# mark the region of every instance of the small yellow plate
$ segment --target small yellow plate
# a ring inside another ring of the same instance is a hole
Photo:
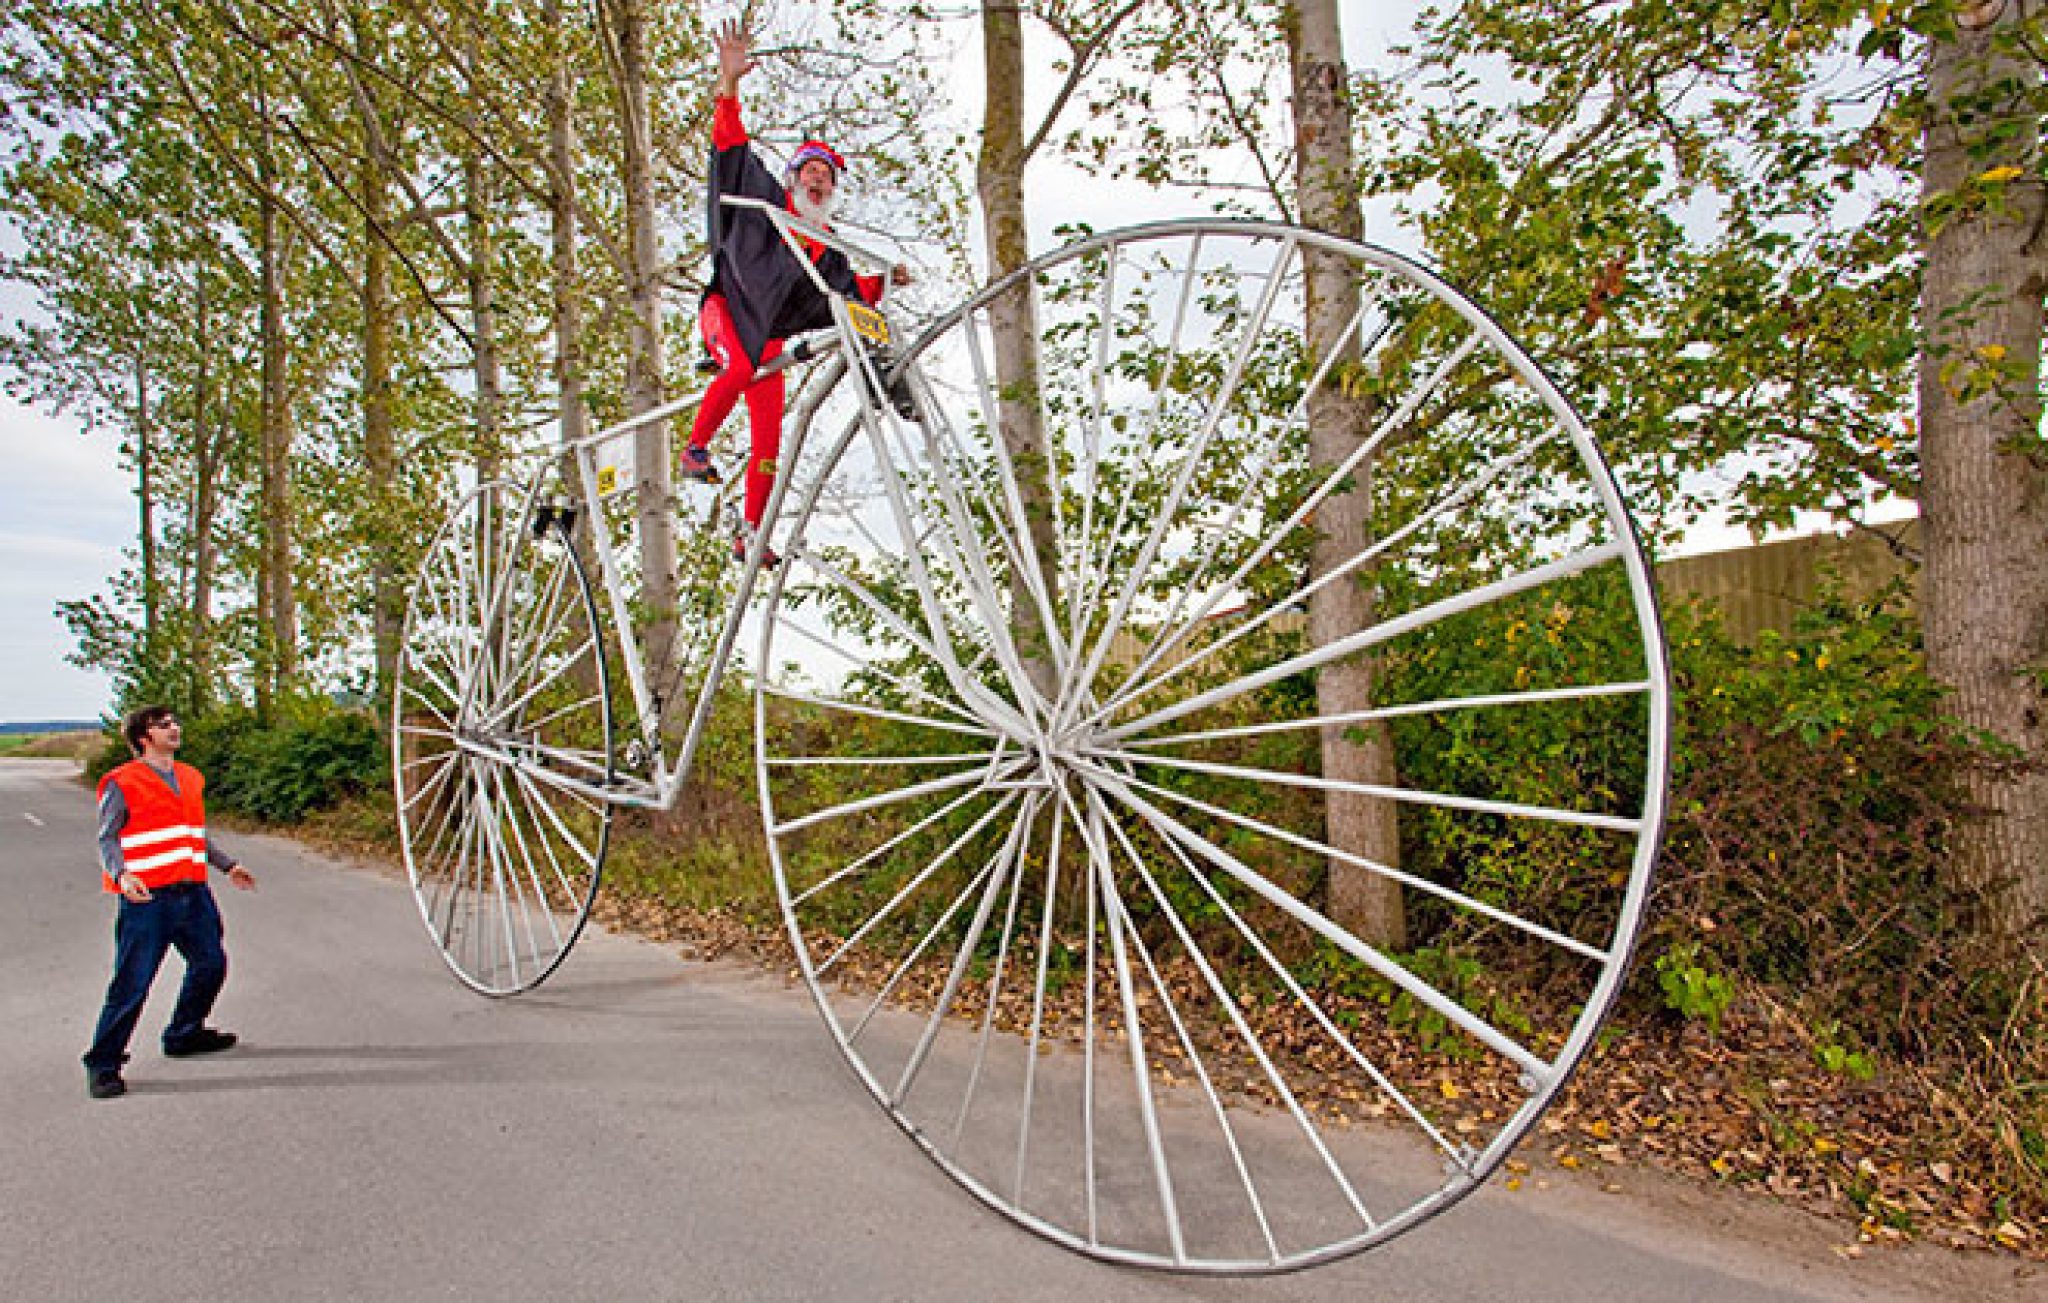
[[[888,321],[881,313],[863,304],[848,302],[847,306],[851,323],[857,335],[873,344],[887,346],[891,339]]]

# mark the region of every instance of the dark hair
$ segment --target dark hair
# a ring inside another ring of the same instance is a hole
[[[170,707],[162,705],[151,705],[137,709],[128,715],[123,725],[123,734],[132,751],[139,755],[143,750],[143,740],[149,730],[166,719],[173,717],[175,713]]]

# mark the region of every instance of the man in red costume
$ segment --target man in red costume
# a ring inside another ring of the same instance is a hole
[[[165,1055],[180,1057],[222,1051],[236,1044],[236,1035],[204,1025],[227,976],[221,918],[207,882],[209,868],[221,870],[240,890],[254,889],[254,876],[212,842],[206,831],[203,776],[173,758],[183,739],[179,723],[168,707],[150,705],[129,715],[123,736],[137,757],[106,774],[99,787],[99,846],[104,888],[120,897],[116,928],[115,967],[91,1047],[83,1057],[91,1098],[106,1099],[126,1093],[121,1068],[128,1058],[126,1050],[151,986],[168,950],[175,947],[186,962],[185,979],[162,1041]]]
[[[715,33],[720,72],[714,109],[709,219],[714,269],[700,312],[700,329],[719,371],[704,396],[679,464],[683,476],[715,484],[719,478],[708,453],[709,441],[743,395],[747,401],[750,436],[743,509],[746,533],[735,541],[735,555],[743,557],[762,516],[776,473],[785,401],[785,381],[780,371],[756,378],[758,368],[781,353],[785,337],[832,324],[828,306],[773,224],[758,211],[722,207],[719,195],[748,196],[789,210],[817,227],[828,227],[845,160],[823,141],[807,140],[794,152],[781,183],[751,147],[737,99],[739,81],[754,67],[748,33],[735,21]],[[843,253],[808,240],[806,251],[821,279],[834,290],[872,305],[879,302],[886,286],[883,276],[856,276]],[[901,264],[892,269],[887,283],[908,284],[910,273]]]

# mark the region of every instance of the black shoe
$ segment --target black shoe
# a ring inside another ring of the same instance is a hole
[[[922,414],[916,399],[905,380],[899,379],[888,386],[888,397],[893,408],[899,417],[907,423],[923,424]]]
[[[107,1069],[90,1071],[88,1075],[88,1096],[94,1099],[109,1099],[118,1097],[126,1093],[127,1087],[124,1079],[118,1070]]]
[[[690,445],[685,447],[679,458],[679,470],[684,478],[711,485],[722,484],[722,477],[711,461],[707,450]]]
[[[223,1051],[235,1045],[238,1040],[236,1034],[211,1028],[203,1029],[177,1042],[165,1042],[163,1049],[165,1055],[171,1057],[186,1057]]]
[[[744,564],[752,544],[752,531],[744,529],[733,536],[732,554],[735,561]],[[782,557],[771,547],[764,548],[761,566],[763,570],[773,570],[779,566]]]

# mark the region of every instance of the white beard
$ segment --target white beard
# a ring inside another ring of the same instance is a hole
[[[802,191],[793,191],[791,195],[792,205],[797,215],[806,221],[821,228],[829,227],[837,196],[829,197],[821,203],[814,203]]]

